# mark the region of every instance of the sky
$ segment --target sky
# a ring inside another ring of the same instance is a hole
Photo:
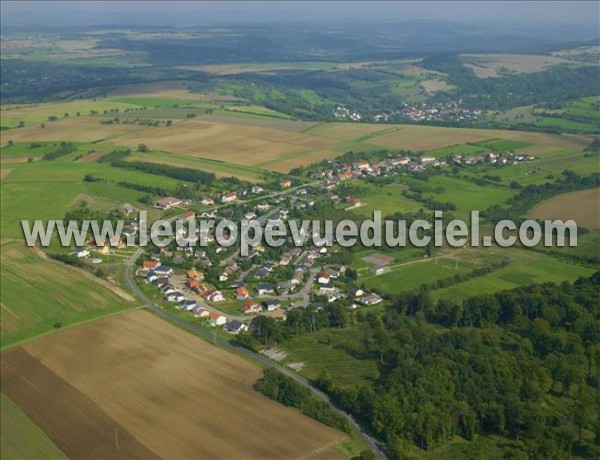
[[[344,1],[305,2],[287,1],[207,1],[203,2],[181,1],[26,1],[2,0],[1,4],[2,24],[44,24],[52,26],[111,24],[189,26],[244,22],[304,21],[325,21],[329,22],[350,21],[400,21],[418,19],[429,19],[492,24],[511,23],[517,25],[548,23],[577,24],[600,27],[600,2],[594,1],[420,1],[385,2],[373,1],[348,2]]]

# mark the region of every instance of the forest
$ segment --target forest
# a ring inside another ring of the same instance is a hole
[[[253,322],[250,333],[239,338],[240,343],[250,348],[284,343],[295,336],[333,328],[357,331],[361,338],[344,347],[355,359],[376,361],[380,376],[369,384],[356,387],[340,387],[326,371],[316,380],[317,384],[339,404],[365,423],[384,444],[393,458],[401,458],[411,445],[427,450],[446,445],[457,436],[471,441],[478,436],[496,435],[506,438],[507,458],[567,458],[574,454],[596,459],[600,453],[600,421],[598,415],[600,372],[600,271],[589,278],[582,278],[572,283],[532,285],[498,293],[471,297],[460,303],[442,299],[433,303],[428,287],[395,296],[384,314],[372,312],[354,314],[339,306],[291,311],[284,324],[265,317]]]

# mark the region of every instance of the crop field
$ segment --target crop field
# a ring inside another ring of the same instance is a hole
[[[38,425],[68,458],[112,458],[294,458],[311,456],[332,448],[346,436],[302,415],[296,410],[279,405],[253,390],[252,385],[261,374],[260,368],[232,354],[212,346],[143,311],[137,311],[74,328],[4,352],[2,358],[2,391],[34,422]]]
[[[82,321],[113,313],[136,306],[132,297],[116,286],[82,270],[73,268],[59,262],[47,259],[41,251],[24,247],[21,242],[4,242],[0,247],[2,274],[1,308],[2,320],[1,338],[3,347],[28,338]]]
[[[562,220],[573,219],[579,227],[583,227],[592,230],[600,230],[600,189],[586,190],[563,194],[554,197],[539,204],[531,210],[530,216],[537,219],[558,219]]]
[[[0,404],[1,415],[0,418],[0,456],[4,459],[64,459],[66,458],[37,426],[16,406],[2,393]]]
[[[532,55],[504,54],[464,54],[460,56],[464,65],[472,69],[479,78],[497,77],[504,74],[515,73],[531,73],[541,71],[556,65],[573,62],[558,56]]]

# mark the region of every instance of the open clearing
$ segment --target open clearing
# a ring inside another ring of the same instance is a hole
[[[592,230],[600,230],[600,188],[592,189],[563,194],[554,197],[541,203],[532,209],[529,216],[539,219],[557,219],[564,220],[571,219],[575,221],[579,227],[583,227]]]
[[[142,310],[102,320],[47,337],[2,353],[2,387],[5,394],[45,431],[58,448],[71,458],[294,458],[311,456],[343,440],[345,436],[291,409],[273,402],[252,389],[252,385],[261,374],[261,369],[230,353],[209,345]]]
[[[135,306],[132,298],[116,286],[84,271],[40,256],[36,250],[25,247],[22,243],[14,242],[3,243],[0,250],[2,276],[2,282],[0,310],[2,318],[1,338],[3,347],[11,344],[55,329],[55,324],[60,323],[63,328],[78,322],[117,312]]]
[[[497,77],[509,73],[531,73],[541,71],[553,66],[573,62],[557,56],[531,55],[507,54],[464,54],[460,56],[465,66],[471,68],[479,78]]]

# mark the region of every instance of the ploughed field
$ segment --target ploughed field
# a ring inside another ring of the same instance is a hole
[[[68,458],[294,458],[316,455],[329,450],[345,437],[342,433],[324,426],[293,409],[277,404],[253,390],[252,385],[261,375],[260,368],[232,354],[210,345],[182,331],[147,312],[139,310],[78,327],[2,352],[2,392],[40,427]]]

